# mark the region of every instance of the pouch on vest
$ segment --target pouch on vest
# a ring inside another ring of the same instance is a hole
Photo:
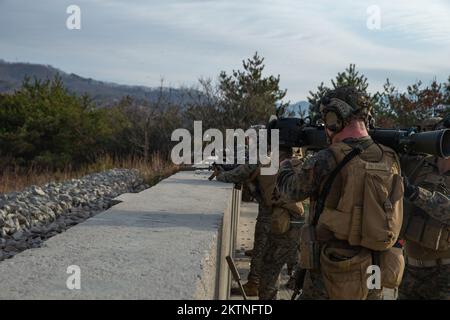
[[[388,171],[376,170],[372,170],[367,165],[364,186],[364,199],[361,232],[361,245],[373,250],[380,251],[390,248],[394,245],[400,233],[403,219],[403,179],[399,174]]]
[[[278,235],[286,233],[290,228],[290,215],[288,210],[280,207],[275,207],[273,210],[272,214],[271,223],[271,232],[274,234]]]
[[[377,162],[366,161],[360,156],[353,158],[340,172],[342,184],[340,188],[340,197],[337,205],[327,203],[318,222],[332,231],[337,239],[346,241],[353,246],[362,246],[375,251],[382,251],[394,245],[399,235],[402,224],[403,214],[403,183],[395,153],[388,148],[380,145],[379,148],[383,150],[383,157]],[[343,144],[337,144],[331,148],[339,164],[349,153],[350,147]],[[370,148],[363,152],[372,152]]]
[[[450,235],[450,228],[432,217],[426,216],[424,214],[414,213],[409,215],[404,227],[403,237],[407,240],[415,242],[428,249],[436,251],[446,251],[450,249],[449,239]]]
[[[350,245],[359,245],[361,241],[361,223],[362,207],[354,206],[353,211],[349,213],[325,207],[319,221],[324,225],[331,231],[332,231],[336,239],[348,241]]]
[[[395,247],[392,247],[387,250],[379,252],[380,261],[381,281],[381,286],[387,288],[396,288],[400,286],[402,279],[404,271],[405,265],[405,260],[403,254],[403,249]]]
[[[316,240],[315,231],[315,227],[306,223],[301,229],[300,242],[300,268],[305,269],[319,269],[320,265],[320,243]]]
[[[322,249],[320,258],[321,270],[326,290],[330,299],[367,299],[368,291],[367,281],[368,277],[367,270],[372,263],[372,256],[370,250],[360,247],[357,249],[349,249],[335,248],[325,245]]]

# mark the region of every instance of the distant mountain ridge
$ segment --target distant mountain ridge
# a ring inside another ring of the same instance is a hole
[[[153,101],[157,99],[159,92],[159,88],[154,88],[143,86],[122,85],[114,83],[95,80],[91,78],[85,78],[73,73],[67,73],[50,65],[26,63],[11,63],[0,59],[0,93],[11,93],[20,88],[25,77],[36,78],[40,80],[52,79],[59,73],[66,87],[72,92],[79,95],[87,94],[100,106],[106,106],[118,102],[122,98],[127,95],[133,98],[136,102]],[[164,89],[172,101],[176,103],[185,104],[189,99],[186,94],[186,90],[174,88],[166,87]],[[299,101],[288,106],[288,110],[292,112],[297,118],[303,111],[307,116],[309,108],[309,102],[305,101]]]
[[[87,94],[100,106],[108,105],[120,101],[121,98],[128,95],[137,101],[154,101],[158,98],[159,88],[154,88],[142,86],[138,86],[122,85],[110,82],[105,82],[83,77],[72,73],[70,74],[48,65],[25,63],[12,63],[0,60],[0,93],[9,93],[20,88],[24,77],[29,76],[32,80],[34,77],[40,80],[52,79],[59,73],[66,87],[72,92],[80,95]],[[186,99],[183,89],[169,88],[163,88],[173,102],[179,102]]]
[[[293,112],[295,117],[297,117],[308,116],[309,106],[310,108],[310,103],[307,101],[299,101],[295,103],[291,103],[288,107],[288,111]]]

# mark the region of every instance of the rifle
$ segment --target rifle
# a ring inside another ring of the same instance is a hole
[[[208,179],[210,181],[216,177],[218,173],[218,168],[222,168],[224,171],[228,171],[232,170],[238,166],[240,165],[238,164],[218,164],[215,162],[209,166],[208,170],[214,170],[214,171]]]
[[[239,274],[232,258],[230,257],[232,256],[226,256],[226,260],[231,271],[233,279],[237,282],[241,293],[245,301],[247,298],[244,288],[243,288]]]
[[[450,129],[446,129],[424,132],[416,132],[412,129],[405,130],[396,129],[371,128],[368,133],[374,141],[389,147],[400,153],[423,153],[445,158],[450,156]],[[324,125],[312,124],[305,119],[295,118],[281,118],[271,122],[268,129],[279,129],[279,145],[289,147],[305,147],[312,150],[319,150],[327,147],[328,143]]]

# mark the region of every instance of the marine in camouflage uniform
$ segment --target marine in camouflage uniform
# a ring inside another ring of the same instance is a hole
[[[285,162],[280,165],[277,186],[278,192],[286,198],[301,201],[311,197],[312,206],[320,193],[320,188],[324,181],[337,165],[334,155],[330,149],[323,149],[313,155],[308,156],[305,160],[302,166],[295,166],[290,162]],[[303,300],[310,300],[328,299],[328,295],[325,288],[320,272],[311,270],[306,273],[302,297]],[[355,139],[346,139],[345,142],[353,146],[368,140],[370,137]],[[311,205],[309,212],[315,212]],[[308,213],[306,220],[310,219]]]
[[[328,93],[328,97],[322,100],[322,114],[327,130],[333,132],[332,137],[339,133],[352,121],[355,132],[350,129],[340,136],[342,144],[338,143],[330,145],[338,148],[345,144],[353,149],[361,145],[365,150],[358,156],[366,162],[377,162],[384,158],[384,151],[388,150],[391,158],[395,156],[395,152],[386,147],[381,150],[381,146],[374,144],[372,140],[361,128],[362,118],[367,116],[370,106],[365,98],[354,88],[345,87],[334,90]],[[310,210],[306,217],[309,225],[312,221],[315,209],[325,181],[338,164],[332,148],[326,148],[306,158],[303,165],[297,168],[288,161],[282,163],[278,174],[277,191],[282,197],[296,201],[300,201],[310,198]],[[301,299],[329,299],[328,293],[325,287],[324,277],[319,268],[307,269]],[[329,244],[350,252],[358,252],[365,249],[359,246],[350,246],[347,241],[336,239],[333,233],[319,222],[315,228],[316,238],[320,245]],[[325,204],[331,208],[338,203],[342,193],[343,184],[342,177],[338,174]],[[341,123],[333,121],[333,117],[327,118],[328,112],[332,112],[341,116]],[[373,295],[370,289],[368,299],[373,296],[379,299],[382,295]],[[399,171],[400,165],[397,159],[394,163]],[[337,261],[344,261],[349,258],[345,258]],[[355,160],[351,160],[347,166],[351,164]],[[334,107],[336,101],[339,107]]]
[[[272,300],[276,299],[279,288],[279,280],[280,274],[284,265],[289,262],[292,257],[298,257],[297,253],[299,249],[300,233],[301,229],[300,226],[292,223],[290,229],[286,232],[282,234],[278,234],[270,233],[265,251],[263,256],[263,260],[261,276],[261,281],[259,289],[259,300]],[[294,221],[291,217],[291,221],[298,224],[304,220],[300,218]]]
[[[402,284],[400,288],[400,299],[450,299],[450,249],[448,245],[450,238],[450,159],[444,159],[431,156],[402,156],[403,169],[409,179],[409,184],[404,196],[409,198],[405,203],[405,212],[409,218],[404,220],[405,227],[409,228],[408,224],[412,224],[410,218],[415,215],[422,217],[427,224],[432,222],[435,230],[439,230],[439,243],[446,242],[444,247],[440,244],[439,250],[435,250],[425,243],[428,233],[424,230],[433,230],[422,227],[418,230],[422,234],[422,238],[411,239],[405,234],[406,242],[405,250],[406,256],[406,266]],[[436,129],[444,128],[438,125]]]
[[[250,266],[250,271],[248,277],[248,282],[244,286],[246,293],[250,296],[254,296],[258,295],[258,290],[261,276],[262,260],[264,249],[266,245],[270,231],[270,220],[272,211],[272,207],[265,204],[262,200],[257,198],[259,205],[257,218],[255,228],[253,249]],[[243,164],[236,167],[235,169],[227,171],[221,170],[216,177],[218,181],[237,184],[244,183],[251,179],[259,168],[259,165],[255,164]]]
[[[271,300],[276,299],[279,288],[279,280],[280,274],[284,265],[288,264],[288,273],[294,270],[298,256],[301,226],[304,220],[303,216],[304,210],[301,202],[297,203],[293,202],[288,204],[274,201],[273,210],[283,210],[288,213],[290,222],[288,228],[285,232],[281,233],[271,229],[263,255],[261,278],[259,289],[259,300]],[[287,159],[292,159],[292,148],[280,148],[280,161]],[[301,163],[298,159],[295,163],[299,164]],[[272,222],[277,218],[272,216]],[[276,180],[276,176],[274,176],[274,183]]]

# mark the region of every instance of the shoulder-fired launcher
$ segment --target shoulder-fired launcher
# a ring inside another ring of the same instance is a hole
[[[445,158],[450,156],[450,129],[445,129],[418,133],[413,130],[374,128],[369,130],[369,134],[375,142],[388,146],[400,153],[423,153]],[[313,125],[300,118],[282,118],[272,121],[269,125],[269,129],[279,129],[279,145],[290,147],[305,147],[309,149],[316,150],[325,148],[328,144],[324,126],[322,125]]]

